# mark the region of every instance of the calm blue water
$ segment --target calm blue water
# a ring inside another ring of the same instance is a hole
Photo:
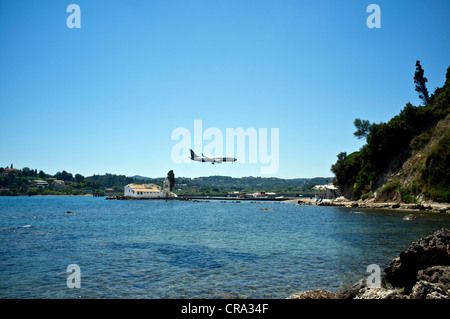
[[[334,291],[342,285],[367,277],[366,266],[374,263],[384,267],[412,242],[442,227],[450,228],[450,215],[417,213],[417,219],[408,222],[402,219],[407,213],[395,211],[377,211],[310,206],[299,206],[289,203],[249,202],[115,201],[89,197],[0,197],[0,298],[285,298],[296,292],[317,289]],[[78,264],[81,270],[81,288],[68,289],[66,267],[70,264]],[[75,215],[67,215],[66,211],[73,211]]]

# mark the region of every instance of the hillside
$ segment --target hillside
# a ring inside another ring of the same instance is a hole
[[[337,161],[331,168],[336,177],[335,182],[340,188],[345,196],[350,199],[370,199],[374,201],[391,201],[413,203],[429,200],[440,202],[450,202],[450,66],[447,70],[445,84],[439,88],[429,97],[425,86],[426,78],[416,79],[417,75],[423,76],[419,61],[415,64],[421,75],[417,70],[415,78],[416,88],[425,105],[415,106],[407,103],[400,113],[388,122],[375,124],[365,120],[356,119],[354,124],[357,130],[354,135],[359,138],[366,138],[366,144],[358,151],[350,154],[340,153]]]
[[[80,174],[73,174],[66,171],[58,172],[54,175],[26,167],[21,169],[13,168],[13,164],[4,168],[0,166],[0,196],[35,195],[77,195],[92,194],[98,196],[114,193],[123,193],[123,186],[132,183],[140,184],[147,183],[153,183],[161,186],[165,177],[151,178],[137,175],[129,177],[124,175],[108,174],[101,175],[97,174],[86,177]],[[332,177],[302,178],[290,179],[255,177],[249,177],[235,178],[227,176],[210,176],[194,178],[175,177],[174,193],[203,193],[208,194],[241,191],[247,192],[262,191],[271,191],[279,193],[312,193],[311,189],[314,185],[332,182]]]
[[[332,181],[332,177],[302,178],[290,179],[286,179],[270,177],[243,177],[237,178],[226,176],[207,176],[194,178],[182,177],[176,177],[174,191],[180,193],[213,193],[237,191],[244,191],[248,192],[255,191],[293,192],[309,192],[314,185],[328,183]],[[148,178],[140,176],[133,176],[134,179],[140,179],[141,182],[148,182],[157,184],[161,184],[164,178]]]

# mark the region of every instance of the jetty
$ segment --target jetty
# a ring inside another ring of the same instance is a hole
[[[154,197],[150,198],[148,197],[143,198],[127,196],[117,195],[115,196],[109,196],[105,198],[108,200],[177,200],[181,201],[202,200],[209,200],[232,201],[277,201],[282,202],[291,199],[286,197],[266,198],[237,197],[210,196],[203,196],[199,195],[195,196],[189,195],[179,195],[176,197]]]

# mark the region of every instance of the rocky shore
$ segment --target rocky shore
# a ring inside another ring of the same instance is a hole
[[[366,279],[362,279],[349,287],[342,288],[335,292],[323,290],[308,291],[291,295],[288,299],[450,299],[450,231],[444,228],[435,231],[430,235],[417,241],[412,243],[409,248],[401,252],[399,256],[391,261],[388,267],[384,269],[385,274],[382,280],[380,288],[369,288],[367,284]]]
[[[335,206],[337,207],[358,208],[383,209],[391,209],[406,211],[423,211],[441,213],[450,213],[450,203],[423,202],[419,204],[412,204],[393,202],[384,202],[364,201],[360,200],[356,201],[351,201],[343,198],[339,198],[334,200],[329,200],[317,201],[314,199],[291,199],[284,202],[293,202],[299,205]]]

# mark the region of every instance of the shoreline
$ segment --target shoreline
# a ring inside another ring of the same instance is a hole
[[[371,285],[372,281],[370,276],[359,280],[350,286],[342,286],[334,292],[321,289],[295,293],[290,295],[287,299],[404,299],[450,299],[450,230],[443,228],[433,231],[430,235],[423,237],[412,243],[407,249],[400,252],[398,256],[391,260],[389,264],[384,270],[384,277],[379,272],[379,282],[375,285]]]
[[[337,207],[352,208],[394,210],[402,211],[407,212],[417,212],[450,213],[450,203],[425,202],[418,204],[412,204],[393,202],[381,202],[365,201],[357,200],[359,201],[341,200],[342,199],[334,200],[325,200],[317,202],[316,199],[304,198],[298,199],[290,199],[281,202],[294,203],[298,205],[332,206]]]
[[[111,195],[109,196],[103,196],[103,198],[111,200],[130,199],[134,200],[145,199],[154,199],[177,200],[183,201],[196,200],[213,200],[248,201],[261,202],[268,201],[272,201],[280,203],[293,203],[297,205],[326,206],[349,208],[374,209],[381,210],[393,210],[405,212],[425,212],[450,214],[450,203],[425,202],[413,204],[409,203],[387,202],[375,202],[372,200],[364,201],[360,200],[354,201],[340,198],[333,200],[329,200],[327,199],[318,201],[314,198],[293,198],[287,199],[277,198],[273,199],[265,198],[240,198],[236,197],[223,198],[205,197],[185,198],[181,197],[177,198],[126,198],[123,196]],[[46,195],[32,195],[2,196],[3,197],[95,197],[91,194],[73,195],[65,195],[50,194]]]

